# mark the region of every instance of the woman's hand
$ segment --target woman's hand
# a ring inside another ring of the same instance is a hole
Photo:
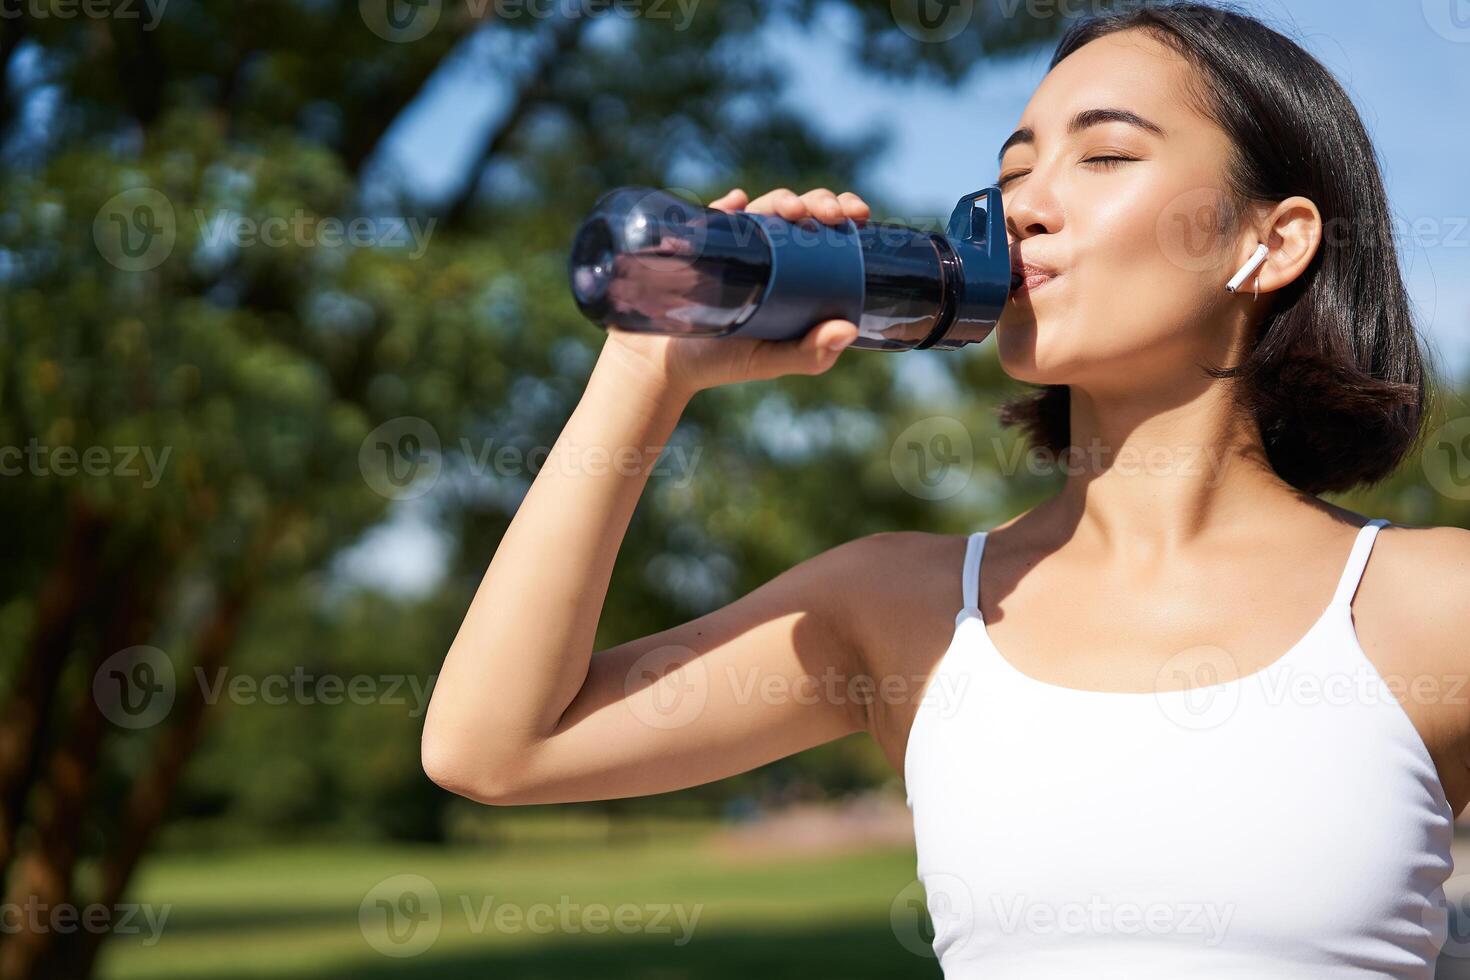
[[[702,389],[743,381],[764,380],[790,374],[818,375],[830,369],[843,349],[857,337],[858,327],[849,320],[835,319],[821,322],[803,336],[792,340],[692,337],[640,333],[610,329],[601,356],[619,361],[621,369],[629,370],[657,386],[689,396]],[[736,187],[708,206],[726,212],[739,210],[778,215],[789,220],[811,217],[829,224],[838,224],[847,217],[859,222],[869,218],[870,208],[860,197],[848,191],[838,195],[822,187],[800,195],[786,188],[774,189],[751,202],[744,191]]]

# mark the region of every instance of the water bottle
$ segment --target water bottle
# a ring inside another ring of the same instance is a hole
[[[951,350],[984,340],[994,328],[1013,287],[1011,261],[999,188],[991,186],[960,198],[942,234],[885,221],[843,222],[830,225],[812,217],[793,222],[775,215],[708,209],[662,190],[637,186],[615,189],[601,196],[574,236],[568,264],[572,291],[581,313],[605,329],[689,336],[794,339],[824,320],[842,318],[857,324],[860,333],[851,347],[890,351],[933,348]]]

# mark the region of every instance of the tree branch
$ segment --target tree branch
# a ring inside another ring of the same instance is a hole
[[[52,714],[56,691],[79,624],[98,587],[101,547],[108,522],[81,497],[72,498],[59,555],[41,587],[28,652],[6,708],[0,716],[0,882],[4,881],[15,852],[16,837],[37,771],[43,748],[43,735]]]
[[[34,845],[18,860],[8,899],[12,907],[84,907],[74,892],[74,875],[89,798],[95,790],[100,748],[108,725],[88,683],[77,692],[66,740],[48,759],[45,782],[37,790],[33,817],[29,825]],[[131,572],[110,595],[105,626],[95,644],[88,675],[93,677],[112,653],[142,643],[152,632],[154,615],[162,599],[163,570],[159,562],[142,555],[129,562]],[[56,929],[32,929],[30,920],[22,917],[0,948],[0,980],[47,976],[77,976],[62,963],[69,945],[60,941]]]

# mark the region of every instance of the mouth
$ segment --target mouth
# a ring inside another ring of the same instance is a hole
[[[1050,268],[1030,263],[1024,263],[1013,266],[1011,280],[1011,294],[1030,294],[1059,278],[1061,274]]]

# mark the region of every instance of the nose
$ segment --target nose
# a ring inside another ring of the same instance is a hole
[[[1061,229],[1063,211],[1034,171],[1026,177],[1021,185],[1003,196],[1007,230],[1013,241],[1020,240],[1043,234],[1055,234]]]

